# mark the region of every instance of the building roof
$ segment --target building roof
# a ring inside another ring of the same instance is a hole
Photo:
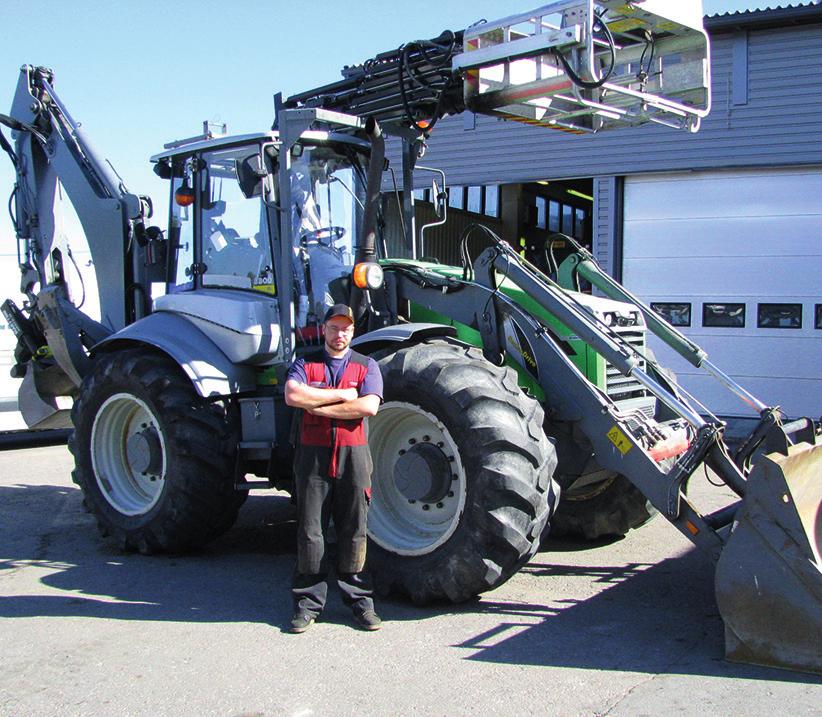
[[[759,3],[760,7],[755,9],[708,15],[705,18],[705,27],[710,32],[747,28],[761,28],[795,24],[816,23],[822,22],[822,0],[813,0],[809,2],[781,3]]]
[[[707,13],[712,17],[717,17],[729,15],[738,15],[753,12],[768,11],[818,5],[820,0],[809,0],[793,2],[777,2],[773,1],[749,2],[750,7],[745,10],[736,10],[727,12]]]

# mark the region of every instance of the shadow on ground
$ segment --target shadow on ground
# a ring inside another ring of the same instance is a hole
[[[249,498],[234,529],[202,550],[185,556],[164,555],[152,556],[121,552],[99,535],[94,518],[84,510],[80,490],[58,486],[0,485],[0,574],[33,566],[44,571],[38,582],[55,590],[33,595],[0,595],[0,617],[59,616],[79,616],[129,620],[156,620],[210,622],[263,622],[286,623],[291,614],[289,588],[295,548],[295,526],[293,509],[288,498],[281,495]]]
[[[546,599],[537,603],[493,600],[493,592],[475,608],[499,617],[499,622],[491,629],[454,646],[466,650],[468,660],[494,663],[625,671],[655,674],[689,674],[822,685],[822,677],[771,668],[730,663],[724,660],[724,628],[714,597],[714,567],[706,556],[693,547],[680,556],[655,563],[601,564],[570,565],[550,563],[551,553],[591,549],[589,544],[551,539],[521,572],[545,581]],[[592,596],[579,600],[550,595],[551,578],[578,579],[605,586]]]
[[[38,594],[11,594],[7,586],[26,590],[27,581],[1,582],[0,618],[56,616],[155,621],[266,623],[285,626],[291,614],[289,587],[295,548],[294,510],[286,496],[251,496],[232,530],[197,554],[182,556],[146,556],[120,553],[99,537],[93,518],[83,509],[80,490],[58,486],[0,485],[0,578],[17,570],[42,570],[42,575],[31,572]],[[537,602],[502,601],[498,591],[463,605],[414,606],[399,600],[380,600],[379,609],[388,621],[420,621],[447,614],[481,613],[494,616],[495,627],[453,646],[471,660],[499,663],[643,672],[712,675],[798,682],[822,682],[817,678],[769,669],[732,665],[723,661],[722,626],[713,597],[712,565],[696,551],[655,564],[572,566],[552,564],[550,555],[575,546],[553,540],[522,572],[546,585]],[[551,594],[552,576],[604,583],[606,588],[583,600],[572,600]],[[323,619],[349,622],[346,610],[332,597]]]

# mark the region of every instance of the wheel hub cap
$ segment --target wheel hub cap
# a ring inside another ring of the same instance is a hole
[[[450,463],[441,449],[430,443],[418,443],[398,458],[395,464],[394,473],[395,484],[400,493],[408,499],[428,503],[437,503],[446,497],[451,485]]]
[[[166,470],[167,452],[157,417],[145,402],[130,393],[118,393],[108,398],[98,409],[91,431],[91,456],[94,475],[103,496],[113,508],[123,515],[136,516],[145,514],[156,504],[162,495]]]
[[[127,441],[126,450],[127,463],[135,470],[143,474],[150,474],[155,475],[160,472],[162,463],[162,452],[159,438],[155,429],[147,427],[143,430],[130,436]]]
[[[368,533],[372,540],[385,549],[399,555],[422,555],[430,553],[447,541],[458,527],[466,497],[466,479],[457,444],[445,426],[432,414],[413,404],[394,401],[384,404],[377,415],[369,420],[369,442],[374,463],[372,504],[369,512]]]

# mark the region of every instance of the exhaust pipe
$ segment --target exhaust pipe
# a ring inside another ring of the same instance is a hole
[[[367,174],[367,191],[364,212],[362,230],[355,254],[355,263],[375,261],[377,256],[376,245],[377,213],[380,200],[382,175],[385,159],[385,139],[379,124],[372,116],[366,120],[365,132],[371,144],[371,151]],[[363,290],[357,288],[352,284],[350,296],[355,318],[355,324],[359,326],[362,320],[367,315],[368,307]]]
[[[371,152],[367,175],[367,193],[363,221],[363,228],[356,254],[356,262],[373,261],[376,257],[376,232],[377,210],[380,199],[381,183],[385,157],[385,141],[384,136],[378,123],[372,116],[366,120],[365,132],[371,144]]]

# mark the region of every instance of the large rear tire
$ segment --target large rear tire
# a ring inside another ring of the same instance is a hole
[[[369,515],[369,562],[379,593],[400,592],[419,604],[442,599],[459,602],[496,587],[513,575],[536,552],[543,529],[557,505],[558,489],[552,478],[556,463],[555,448],[542,429],[543,410],[520,390],[514,370],[493,366],[475,349],[443,340],[406,347],[379,360],[385,383],[384,404],[370,423],[369,439],[374,463],[372,506]]]
[[[68,445],[75,458],[74,482],[83,490],[86,504],[97,520],[102,533],[110,537],[123,549],[148,553],[164,551],[179,552],[199,547],[230,528],[246,495],[235,491],[231,485],[235,439],[222,407],[202,399],[177,364],[166,356],[141,349],[129,349],[101,357],[85,381],[71,414],[75,429]]]

